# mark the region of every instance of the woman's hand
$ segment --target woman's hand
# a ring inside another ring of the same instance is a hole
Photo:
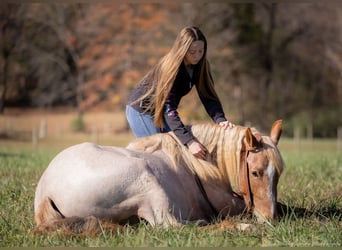
[[[228,121],[223,121],[225,122],[220,122],[219,125],[224,128],[224,129],[236,127],[234,126],[236,125]]]
[[[187,145],[191,153],[198,158],[204,160],[206,156],[206,150],[204,146],[195,140],[191,140],[191,141],[187,143]]]

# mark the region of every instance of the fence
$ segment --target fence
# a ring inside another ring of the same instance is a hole
[[[70,128],[71,118],[67,119],[62,119],[57,122],[54,120],[43,118],[37,119],[33,122],[26,122],[15,117],[0,117],[2,120],[2,126],[0,126],[0,139],[19,140],[28,142],[31,141],[33,147],[37,147],[42,140],[49,136],[61,137],[67,133],[71,133]],[[128,126],[125,118],[121,116],[110,120],[108,118],[104,119],[93,118],[93,122],[88,122],[88,128],[86,132],[89,136],[90,140],[95,143],[99,143],[100,138],[109,137],[115,134],[128,131]],[[299,149],[303,140],[310,143],[314,141],[313,130],[313,125],[308,125],[306,129],[306,133],[302,134],[300,127],[294,127],[293,136],[293,140],[295,147]],[[336,148],[337,150],[342,152],[342,126],[337,129]]]

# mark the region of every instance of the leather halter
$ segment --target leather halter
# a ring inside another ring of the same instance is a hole
[[[253,195],[251,188],[249,174],[249,165],[247,160],[249,153],[257,150],[261,148],[262,148],[262,141],[261,137],[257,137],[257,140],[256,147],[250,147],[252,148],[246,147],[246,149],[244,159],[244,165],[245,165],[243,169],[247,184],[247,191],[246,195],[238,194],[233,191],[233,194],[240,198],[244,200],[247,208],[247,212],[252,210],[254,206],[254,202]],[[213,213],[216,217],[219,215],[219,212],[214,206],[211,202],[207,194],[199,177],[195,171],[194,172],[194,176],[197,184],[204,198],[209,205]]]
[[[253,194],[251,188],[249,174],[249,167],[247,159],[250,151],[251,152],[252,152],[260,148],[262,148],[262,139],[260,134],[255,134],[255,141],[256,147],[250,147],[246,146],[246,150],[244,158],[245,167],[244,167],[246,182],[247,180],[247,194],[245,195],[237,194],[237,193],[233,191],[233,194],[240,198],[244,200],[247,207],[248,212],[249,211],[254,207],[254,203]],[[192,168],[197,186],[198,186],[201,193],[215,216],[216,218],[219,214],[219,212],[212,203],[209,198],[199,177],[196,171]],[[171,137],[178,142],[177,138],[172,134],[170,133]]]
[[[236,196],[244,200],[247,208],[247,212],[252,210],[254,206],[254,202],[253,195],[250,182],[249,173],[249,165],[247,160],[248,158],[249,153],[257,150],[262,148],[262,142],[261,135],[257,134],[256,137],[256,146],[254,147],[250,147],[246,146],[246,149],[244,157],[244,165],[243,169],[247,184],[247,188],[246,193],[244,195],[233,192]],[[196,171],[194,171],[194,176],[197,184],[204,198],[215,216],[216,218],[219,214],[219,212],[215,207],[210,200]]]
[[[248,158],[249,153],[257,150],[262,148],[262,139],[261,135],[257,133],[258,134],[254,134],[255,138],[254,145],[256,146],[250,147],[246,146],[246,150],[244,159],[245,163],[245,166],[243,170],[246,172],[244,173],[243,173],[247,183],[247,188],[246,193],[243,197],[244,200],[247,207],[247,210],[250,211],[252,210],[254,206],[254,202],[253,195],[251,188],[249,173],[249,165],[247,160]]]
[[[245,166],[243,170],[246,172],[244,173],[246,177],[245,176],[247,183],[247,190],[248,194],[246,195],[246,199],[244,198],[247,208],[248,211],[252,210],[253,206],[254,208],[254,203],[253,194],[251,189],[249,173],[249,165],[247,159],[250,151],[253,151],[249,149],[247,149],[245,155]]]
[[[254,206],[254,202],[253,195],[251,188],[249,174],[249,165],[247,161],[247,160],[249,153],[250,152],[255,150],[255,148],[250,148],[252,149],[247,149],[245,152],[243,160],[244,166],[242,170],[242,175],[245,180],[247,187],[244,188],[248,189],[241,192],[241,189],[239,193],[233,191],[233,195],[244,201],[247,208],[247,211],[251,211]],[[241,182],[239,185],[241,186]]]

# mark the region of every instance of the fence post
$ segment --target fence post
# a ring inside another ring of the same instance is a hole
[[[97,127],[92,127],[92,139],[93,143],[98,144],[98,131]]]
[[[45,118],[41,120],[39,134],[39,138],[45,138],[47,133],[47,123]]]
[[[338,127],[337,132],[337,149],[338,153],[340,151],[342,151],[342,127]]]
[[[104,122],[104,128],[103,126],[104,130],[104,136],[107,137],[110,135],[110,125],[107,121],[105,124]]]
[[[300,141],[300,128],[299,126],[295,126],[294,129],[294,141],[296,149],[299,149]]]
[[[37,130],[35,126],[32,128],[32,143],[33,147],[37,148],[35,147],[37,147],[39,142]]]
[[[10,118],[7,118],[6,123],[6,132],[7,134],[11,132],[12,132],[13,127],[12,126],[12,122]]]
[[[310,124],[307,124],[307,139],[311,141],[313,138],[313,127],[312,123],[308,123]]]
[[[313,146],[313,127],[312,123],[308,123],[307,126],[307,139],[309,147],[312,148]]]

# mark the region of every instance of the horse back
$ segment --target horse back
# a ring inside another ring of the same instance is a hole
[[[184,214],[190,213],[188,204],[195,195],[190,192],[196,192],[195,184],[190,174],[181,168],[176,171],[168,157],[162,151],[157,151],[152,154],[117,147],[101,146],[90,143],[83,143],[68,148],[57,155],[51,162],[39,181],[36,191],[35,202],[35,211],[37,215],[40,205],[49,198],[65,217],[76,216],[86,217],[90,215],[111,216],[103,212],[105,208],[114,207],[118,204],[129,204],[124,209],[129,210],[133,207],[141,207],[143,203],[157,203],[170,209],[175,209]]]

